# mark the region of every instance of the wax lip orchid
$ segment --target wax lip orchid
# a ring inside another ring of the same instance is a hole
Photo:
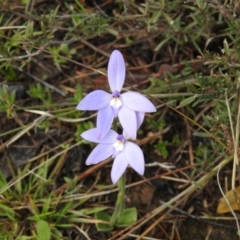
[[[81,137],[87,140],[92,142],[99,143],[93,150],[86,160],[86,164],[88,165],[92,164],[96,164],[102,161],[111,156],[115,158],[113,164],[111,174],[111,178],[114,185],[122,175],[128,166],[129,165],[137,172],[141,175],[145,174],[144,173],[144,157],[142,151],[139,146],[132,142],[128,141],[124,133],[120,135],[111,129],[108,132],[102,139],[98,140],[97,137],[97,129],[93,128],[82,133]]]
[[[85,97],[80,102],[77,107],[77,110],[89,110],[91,111],[98,110],[97,121],[97,139],[101,139],[105,137],[111,127],[114,117],[118,117],[121,124],[123,128],[131,139],[136,139],[136,134],[137,130],[143,122],[145,112],[155,112],[156,109],[152,103],[144,96],[136,92],[130,91],[122,94],[120,93],[125,80],[125,72],[126,72],[124,60],[122,54],[118,50],[114,50],[111,55],[108,65],[108,80],[112,95],[102,90],[96,90],[90,93]]]

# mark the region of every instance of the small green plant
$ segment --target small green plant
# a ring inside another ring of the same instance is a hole
[[[62,64],[67,62],[67,59],[71,59],[74,54],[76,54],[76,50],[73,48],[74,49],[69,49],[69,46],[65,43],[63,43],[59,45],[61,46],[49,46],[48,49],[51,54],[52,54],[54,62],[59,69],[60,67],[59,63],[60,64]]]
[[[0,112],[6,112],[7,116],[7,117],[11,117],[13,111],[15,99],[15,92],[11,92],[9,91],[7,86],[2,86],[4,87],[0,87]]]
[[[168,142],[166,141],[160,141],[159,143],[154,145],[154,148],[159,151],[164,158],[167,158],[169,154],[168,149],[167,151]]]
[[[31,84],[28,92],[28,94],[34,99],[40,99],[43,103],[47,105],[47,106],[52,104],[52,98],[49,88],[45,88],[40,84],[38,83],[36,86],[32,85]]]

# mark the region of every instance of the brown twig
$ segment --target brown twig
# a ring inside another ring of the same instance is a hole
[[[112,158],[108,158],[107,160],[103,161],[96,165],[95,165],[92,167],[88,169],[84,172],[78,175],[77,177],[77,181],[80,181],[88,176],[102,168],[104,166],[111,162]],[[54,194],[58,195],[64,191],[69,185],[70,184],[66,183],[64,184],[58,188],[53,192]]]

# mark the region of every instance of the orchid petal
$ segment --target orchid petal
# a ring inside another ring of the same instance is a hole
[[[118,50],[114,50],[111,55],[109,60],[108,67],[108,80],[110,87],[111,91],[113,92],[116,90],[120,92],[124,83],[126,70],[125,67],[125,63],[122,55]]]
[[[118,154],[115,159],[113,163],[112,169],[111,172],[111,178],[113,183],[115,184],[119,179],[122,175],[126,169],[128,165],[128,161],[127,163],[126,158],[124,152],[122,152]]]
[[[133,111],[125,107],[121,107],[118,114],[119,120],[123,128],[126,132],[128,136],[134,140],[136,139],[137,124],[136,113]]]
[[[141,125],[144,119],[145,113],[143,112],[136,112],[137,124],[137,128],[138,130]]]
[[[88,157],[86,161],[86,165],[95,164],[96,164],[106,159],[111,156],[113,152],[113,148],[111,144],[107,145],[108,144],[98,144],[93,150]]]
[[[155,107],[146,97],[139,93],[129,91],[131,92],[128,92],[121,94],[121,99],[123,103],[123,106],[125,106],[132,110],[140,112],[156,112],[156,108]]]
[[[144,166],[145,168],[144,162],[144,158],[143,153],[140,147],[134,143],[130,142],[126,141],[128,142],[125,142],[124,154],[130,166],[137,172],[141,175],[145,174],[144,173]]]
[[[130,137],[124,129],[123,128],[123,133],[122,134],[125,139],[126,140],[130,139]]]
[[[110,102],[112,97],[111,94],[108,93],[102,90],[96,90],[90,93],[81,100],[76,109],[79,110],[87,110],[91,111],[98,110],[105,108]]]
[[[81,136],[83,138],[87,140],[88,141],[97,143],[108,144],[112,144],[116,141],[118,134],[114,130],[110,129],[104,138],[103,138],[99,140],[97,138],[97,128],[93,128],[93,129],[88,130],[82,133]]]
[[[97,120],[97,139],[99,140],[105,137],[111,127],[113,121],[114,115],[114,113],[110,105],[105,108],[98,111]]]

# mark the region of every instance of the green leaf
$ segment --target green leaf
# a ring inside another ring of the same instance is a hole
[[[51,231],[49,226],[47,222],[42,220],[39,220],[37,223],[37,233],[39,240],[50,240],[51,236]]]
[[[137,218],[137,212],[136,208],[127,208],[129,209],[124,209],[122,216],[119,217],[117,221],[117,226],[120,227],[127,227],[132,226],[135,222],[136,224]]]
[[[63,236],[62,235],[61,231],[55,228],[53,228],[52,231],[52,235],[54,238],[55,239],[62,239]]]
[[[212,137],[208,134],[210,133],[202,132],[194,132],[193,134],[194,136],[203,137]]]
[[[168,42],[171,38],[172,37],[169,37],[167,38],[162,41],[155,47],[154,51],[158,51],[162,48],[164,44]]]
[[[109,224],[105,223],[107,224],[103,223],[96,223],[97,230],[103,232],[112,231],[114,227],[111,223],[110,225],[110,222],[111,216],[108,214],[104,212],[99,212],[95,214],[95,218],[99,220],[103,220],[104,221],[109,222]]]
[[[106,210],[108,207],[96,207],[92,208],[86,208],[79,211],[84,215],[88,215],[96,213],[102,211]]]
[[[226,38],[225,38],[223,42],[224,50],[224,52],[222,49],[222,52],[226,54],[227,57],[229,57],[231,52],[230,53],[229,45]]]
[[[191,103],[196,99],[194,98],[196,97],[193,96],[189,97],[181,101],[180,104],[175,108],[177,109],[185,106],[190,104]]]
[[[46,33],[46,28],[44,24],[45,23],[41,21],[40,24],[41,30],[44,36]]]
[[[31,21],[27,24],[25,32],[25,37],[27,38],[31,38],[33,35],[33,23],[34,25],[33,21]]]
[[[0,204],[0,216],[3,217],[8,217],[11,221],[15,221],[14,214],[15,216],[15,213],[13,209],[3,204]]]
[[[19,240],[29,240],[33,238],[30,236],[21,236],[20,235]]]

